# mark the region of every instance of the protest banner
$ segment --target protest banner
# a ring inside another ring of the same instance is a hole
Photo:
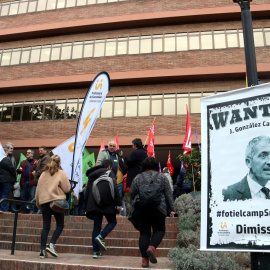
[[[263,187],[270,188],[270,139],[269,133],[270,127],[270,83],[232,91],[201,99],[202,109],[202,120],[201,124],[202,130],[202,198],[201,203],[202,207],[201,220],[201,250],[261,252],[270,252],[270,228],[269,224],[270,210],[268,196]]]

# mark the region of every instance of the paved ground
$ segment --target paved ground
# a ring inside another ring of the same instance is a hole
[[[11,260],[15,262],[23,262],[27,261],[36,264],[53,264],[64,265],[85,266],[89,267],[89,269],[102,267],[112,269],[145,269],[141,267],[141,257],[113,256],[106,256],[106,255],[102,258],[97,259],[93,259],[92,255],[63,253],[59,255],[58,259],[49,255],[49,258],[43,259],[39,259],[39,253],[35,252],[27,251],[15,251],[15,255],[11,255],[11,250],[0,250],[0,261]],[[173,267],[171,263],[168,258],[163,257],[161,258],[157,258],[159,263],[155,264],[150,263],[150,267],[147,269],[172,269]]]

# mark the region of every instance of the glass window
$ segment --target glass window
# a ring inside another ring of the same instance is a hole
[[[176,41],[175,34],[171,35],[172,34],[168,34],[164,36],[164,51],[167,52],[175,51],[176,49],[176,43],[175,43]]]
[[[126,103],[126,112],[125,116],[128,117],[133,117],[137,116],[137,100],[127,100]]]
[[[105,50],[105,41],[97,41],[95,42],[94,57],[100,57],[104,56]]]
[[[87,0],[77,0],[77,6],[83,6],[87,4]]]
[[[30,1],[29,4],[28,8],[28,12],[35,12],[36,11],[38,2],[36,1]]]
[[[237,30],[228,30],[226,31],[227,39],[227,44],[228,48],[235,48],[239,47],[238,42],[238,35]]]
[[[21,64],[28,63],[29,63],[30,51],[30,50],[28,47],[27,49],[23,48],[21,54]]]
[[[120,55],[127,54],[127,38],[118,38],[117,50],[117,54]]]
[[[30,59],[30,63],[36,63],[40,61],[40,57],[41,47],[39,46],[35,46],[37,47],[32,47]]]
[[[13,107],[13,112],[12,121],[20,121],[21,118],[19,117],[21,117],[22,107]]]
[[[73,44],[72,55],[72,59],[78,59],[82,58],[83,48],[83,42],[76,42]]]
[[[147,100],[139,100],[139,109],[138,116],[149,116],[150,114],[150,99],[145,99]]]
[[[60,45],[58,44],[56,45],[52,45],[51,54],[51,60],[59,60],[60,56]]]
[[[93,42],[91,41],[87,41],[89,42],[85,42],[84,45],[83,57],[92,57],[93,55]]]
[[[177,101],[177,115],[186,115],[186,105],[190,104],[189,103],[189,101],[187,97],[183,97],[179,98],[178,96]]]
[[[21,49],[14,49],[12,52],[11,61],[11,65],[15,65],[19,64],[20,60],[21,53]]]
[[[57,9],[64,8],[65,8],[66,0],[58,0],[57,3]],[[68,2],[70,1],[72,0],[68,0]]]
[[[88,0],[88,4],[96,4],[97,2],[97,0]]]
[[[54,115],[54,119],[64,119],[65,117],[65,110],[66,108],[65,103],[63,104],[56,104],[55,107]]]
[[[141,37],[140,44],[140,53],[151,53],[152,49],[150,48],[152,47],[151,44],[151,36],[146,36],[148,37]]]
[[[225,31],[214,31],[214,48],[217,49],[221,49],[226,48],[226,44]]]
[[[38,4],[37,11],[44,11],[46,9],[46,5],[47,1],[45,0],[41,1],[38,1]]]
[[[31,121],[32,107],[31,105],[24,105],[23,108],[22,121]]]
[[[18,13],[21,14],[26,13],[27,12],[28,4],[30,2],[26,1],[22,1],[24,2],[20,1]]]
[[[164,101],[164,115],[175,115],[176,113],[176,100],[175,98],[171,98],[169,99],[165,98]]]
[[[244,41],[243,34],[243,30],[239,30],[239,38],[240,48],[244,48]]]
[[[66,4],[66,7],[75,7],[76,5],[76,1],[74,0],[68,0]]]
[[[128,54],[139,54],[139,38],[137,37],[131,37],[130,39],[129,37]]]
[[[106,49],[105,56],[112,56],[116,55],[116,39],[108,39],[106,42]]]
[[[11,114],[12,108],[11,106],[7,106],[6,108],[4,105],[3,109],[2,118],[2,122],[10,122],[11,118]]]
[[[2,54],[1,66],[6,66],[10,64],[11,56],[11,50],[5,50]]]
[[[56,0],[47,0],[47,6],[46,10],[51,10],[56,9]],[[70,1],[72,0],[68,0]]]
[[[10,6],[9,15],[14,15],[18,14],[18,10],[19,4],[18,2],[14,2],[14,3],[11,2]]]
[[[254,38],[254,42],[256,47],[263,47],[264,45],[264,39],[262,29],[255,29],[253,30]]]
[[[75,119],[77,116],[77,102],[68,102],[66,109],[66,119]]]
[[[202,50],[213,49],[213,39],[212,32],[202,32],[201,35],[201,48]]]
[[[151,115],[162,115],[162,100],[152,100]]]
[[[66,43],[62,46],[61,53],[61,60],[64,60],[71,59],[71,53],[72,47],[72,43]]]
[[[153,52],[162,52],[163,50],[163,35],[157,35],[153,36]]]
[[[1,16],[7,16],[8,15],[9,7],[9,3],[7,4],[2,4],[1,11]]]
[[[41,51],[40,62],[45,62],[50,61],[50,57],[51,47],[50,45],[46,46],[42,46]]]
[[[46,104],[44,110],[44,118],[45,120],[49,120],[53,119],[53,105]]]
[[[103,104],[101,111],[101,117],[104,118],[108,118],[112,117],[112,110],[113,102],[111,101],[105,101]]]
[[[269,46],[270,44],[270,28],[266,28],[264,29],[265,33],[266,46]]]
[[[107,3],[107,0],[98,0],[98,4],[105,3]]]
[[[188,43],[187,34],[177,34],[176,38],[177,44],[177,51],[187,51],[188,49]]]
[[[190,109],[190,113],[200,113],[201,111],[201,103],[200,98],[191,98],[190,101],[191,108]]]
[[[43,118],[43,104],[37,104],[33,106],[32,116],[32,120],[42,120]]]
[[[188,34],[189,40],[189,49],[192,50],[198,50],[200,49],[200,45],[199,34],[198,32],[196,33],[190,33]]]
[[[115,101],[114,108],[114,117],[123,117],[124,115],[124,101],[118,102],[120,101],[116,102]]]

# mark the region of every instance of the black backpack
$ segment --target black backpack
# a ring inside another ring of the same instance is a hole
[[[92,191],[94,198],[97,204],[101,206],[108,205],[112,203],[113,203],[115,197],[114,186],[113,180],[109,175],[111,171],[109,169],[107,172],[99,177],[93,182]]]
[[[159,175],[159,173],[158,173],[154,176],[153,177],[149,183],[147,183],[147,182],[143,174],[143,172],[141,175],[143,179],[144,180],[142,185],[139,186],[139,202],[140,206],[150,208],[154,208],[160,205],[162,196],[162,190],[160,184],[156,183],[156,181]]]

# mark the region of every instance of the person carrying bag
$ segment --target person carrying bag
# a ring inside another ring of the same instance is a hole
[[[175,213],[175,209],[170,185],[166,177],[163,173],[159,173],[159,167],[157,161],[152,157],[147,157],[142,163],[142,173],[137,175],[133,181],[130,190],[131,199],[133,199],[133,203],[131,209],[128,219],[140,233],[139,246],[142,258],[142,267],[146,268],[149,267],[149,261],[152,263],[158,263],[155,254],[156,249],[161,242],[165,234],[165,220],[168,213],[170,217],[173,217]]]
[[[63,208],[62,205],[65,204],[66,195],[70,190],[71,186],[67,175],[64,171],[60,169],[60,163],[61,161],[59,156],[53,155],[50,160],[44,168],[38,182],[35,199],[36,199],[36,206],[42,210],[43,226],[41,236],[41,245],[40,258],[48,258],[47,251],[54,257],[58,257],[55,247],[56,242],[61,234],[64,227],[64,212],[58,208]],[[54,232],[50,241],[50,244],[46,246],[48,236],[50,229],[51,219],[51,215],[54,215],[56,222],[56,228]],[[58,207],[54,208],[57,202],[62,202]],[[58,212],[54,211],[57,210]]]

